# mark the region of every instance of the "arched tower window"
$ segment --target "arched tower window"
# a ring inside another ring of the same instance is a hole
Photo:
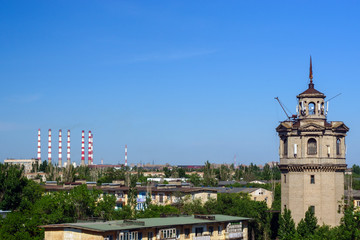
[[[341,142],[340,138],[337,138],[336,145],[336,154],[339,155],[341,154],[341,148],[340,150],[341,144]]]
[[[317,154],[317,144],[315,139],[314,138],[310,138],[308,141],[307,147],[308,155],[313,155]]]
[[[283,139],[283,155],[286,156],[288,155],[288,141],[286,137]]]
[[[309,115],[314,115],[315,113],[315,105],[312,101],[311,103],[309,103],[308,107],[309,111]]]

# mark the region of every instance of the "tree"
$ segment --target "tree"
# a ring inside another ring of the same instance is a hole
[[[194,173],[190,175],[189,181],[195,186],[200,186],[201,183],[201,179],[199,174],[195,173]]]
[[[28,181],[27,179],[23,177],[23,169],[16,165],[0,164],[0,209],[5,210],[13,210],[17,209],[20,205],[22,196],[22,192],[25,186],[27,185]]]
[[[300,220],[300,221],[297,227],[297,231],[299,235],[300,236],[304,239],[311,239],[315,232],[318,227],[317,223],[317,219],[314,214],[314,213],[310,207],[309,208],[305,214],[305,218]]]
[[[205,186],[217,186],[217,180],[215,179],[215,175],[214,170],[211,166],[210,162],[208,160],[205,164],[204,169],[203,182]]]
[[[358,211],[353,211],[355,210],[353,206],[351,205],[344,209],[344,215],[341,220],[341,224],[339,227],[339,240],[351,239],[356,240],[360,240],[360,212]]]
[[[291,216],[291,211],[286,208],[284,209],[284,213],[280,216],[279,221],[279,225],[278,236],[280,240],[291,240],[295,238],[296,236],[296,232],[295,225],[294,221]]]

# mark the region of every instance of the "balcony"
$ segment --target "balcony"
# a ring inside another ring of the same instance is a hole
[[[211,239],[210,236],[197,236],[193,237],[193,240],[210,240]]]
[[[225,239],[238,239],[243,238],[243,232],[226,232],[225,235]]]

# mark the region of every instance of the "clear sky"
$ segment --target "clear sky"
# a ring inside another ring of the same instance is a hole
[[[278,161],[278,139],[275,129],[279,122],[287,118],[274,98],[278,96],[288,109],[295,113],[296,95],[307,89],[309,65],[309,56],[312,55],[315,88],[330,98],[339,93],[343,94],[330,101],[328,120],[342,120],[350,129],[347,139],[347,164],[359,164],[360,146],[359,102],[360,54],[360,5],[358,1],[192,1],[67,1],[0,1],[0,162],[7,158],[36,158],[37,128],[42,130],[42,159],[47,158],[47,129],[53,129],[53,160],[57,161],[57,138],[59,129],[63,129],[63,137],[70,128],[72,136],[72,160],[80,162],[81,130],[91,130],[94,135],[94,163],[124,163],[124,144],[128,145],[128,163],[202,164],[208,160],[214,163],[232,163],[236,153],[238,163],[250,163],[263,164],[270,161]],[[64,136],[63,141],[63,153],[67,152]]]

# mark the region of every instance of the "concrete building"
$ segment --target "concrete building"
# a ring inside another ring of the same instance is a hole
[[[320,225],[325,224],[333,226],[339,225],[342,214],[339,210],[343,201],[344,189],[344,172],[346,168],[345,153],[346,155],[345,136],[349,129],[343,122],[337,121],[327,122],[328,101],[325,107],[325,95],[314,88],[312,73],[312,67],[310,61],[310,83],[307,90],[298,95],[297,115],[292,116],[292,118],[282,122],[276,129],[280,138],[279,154],[280,158],[281,182],[281,191],[282,211],[286,208],[291,210],[293,219],[297,223],[305,217],[305,213],[309,208],[314,211]]]
[[[38,164],[38,159],[6,159],[5,161],[4,159],[4,164],[14,164],[19,165],[24,167],[24,173],[30,173],[32,171],[33,165]]]
[[[196,215],[192,216],[181,216],[157,218],[148,218],[133,220],[123,220],[104,222],[72,223],[39,226],[45,229],[45,240],[61,240],[65,239],[82,240],[169,240],[185,240],[189,239],[196,240],[248,240],[248,218],[238,217],[223,215]]]

